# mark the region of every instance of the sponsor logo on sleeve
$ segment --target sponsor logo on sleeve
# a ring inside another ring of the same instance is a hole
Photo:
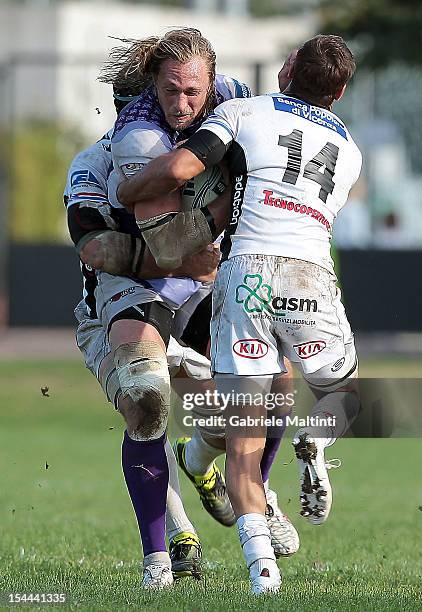
[[[132,176],[137,172],[146,166],[148,164],[142,163],[130,163],[126,164],[123,164],[121,167],[122,172],[124,173],[126,177],[128,177]]]
[[[268,344],[264,341],[257,339],[250,339],[246,338],[237,341],[233,346],[233,350],[235,354],[241,357],[249,359],[258,359],[264,357],[268,352]]]
[[[97,177],[91,171],[87,170],[79,170],[81,171],[76,171],[72,173],[71,178],[71,187],[84,184],[89,185],[95,185],[101,188],[101,184]]]
[[[307,359],[312,357],[316,355],[322,351],[326,348],[326,342],[322,340],[318,340],[299,344],[297,345],[292,345],[297,355],[302,359]]]
[[[126,289],[112,296],[109,300],[110,304],[116,302],[125,297],[136,292],[136,287],[134,286]]]

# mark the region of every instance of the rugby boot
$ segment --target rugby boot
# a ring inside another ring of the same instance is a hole
[[[198,536],[194,533],[187,532],[183,532],[173,537],[169,543],[169,550],[172,567],[173,577],[178,578],[187,576],[191,576],[199,580],[202,576],[201,571],[202,549]]]
[[[173,575],[171,569],[165,563],[158,563],[156,564],[151,564],[143,568],[143,577],[141,585],[143,589],[158,590],[169,588],[173,585]]]
[[[305,430],[299,430],[296,434],[292,442],[297,459],[300,475],[300,500],[302,508],[301,515],[308,519],[310,523],[317,525],[324,523],[327,519],[331,510],[332,500],[332,490],[328,475],[328,469],[333,468],[340,467],[341,463],[340,460],[333,460],[326,462],[324,455],[324,446],[319,438],[315,437]]]
[[[298,551],[300,543],[298,533],[288,517],[284,514],[278,505],[277,494],[271,490],[266,491],[266,499],[267,503],[265,515],[267,520],[267,524],[271,535],[271,542],[276,558],[282,557],[289,557]]]
[[[260,559],[251,565],[249,569],[252,594],[257,595],[276,593],[278,592],[282,581],[280,572],[275,561],[268,559]]]
[[[226,484],[222,473],[214,461],[208,473],[203,475],[192,475],[187,469],[185,461],[185,447],[190,438],[185,437],[176,439],[173,447],[174,453],[179,466],[193,484],[199,494],[202,504],[205,509],[216,521],[225,526],[229,527],[235,524],[236,520],[227,492]]]

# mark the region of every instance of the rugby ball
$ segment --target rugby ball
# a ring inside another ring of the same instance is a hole
[[[205,206],[214,200],[225,190],[226,186],[223,175],[219,165],[215,165],[207,169],[197,176],[186,183],[182,189],[183,210],[189,210],[195,208],[200,208]]]

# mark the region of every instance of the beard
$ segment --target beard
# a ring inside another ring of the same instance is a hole
[[[189,127],[192,124],[196,117],[195,113],[182,113],[178,114],[173,114],[166,120],[173,129],[181,129]]]

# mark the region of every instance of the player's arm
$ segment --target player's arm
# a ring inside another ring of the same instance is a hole
[[[141,171],[121,182],[118,187],[117,196],[120,203],[129,211],[133,211],[136,204],[143,202],[142,208],[138,208],[140,218],[142,212],[148,209],[149,202],[158,207],[153,211],[157,214],[163,212],[163,207],[160,203],[160,197],[175,191],[191,178],[201,173],[205,168],[204,164],[190,151],[183,148],[179,148],[150,161]]]
[[[151,161],[142,170],[134,175],[128,180],[121,182],[117,191],[118,200],[128,209],[132,209],[138,204],[144,204],[134,211],[138,219],[137,210],[141,214],[142,209],[145,205],[145,201],[154,199],[159,207],[159,197],[175,191],[181,187],[185,182],[203,172],[205,168],[220,162],[223,158],[229,145],[223,142],[211,132],[201,129],[178,148]]]
[[[129,191],[135,192],[140,177],[147,173],[152,177],[151,182],[159,181],[158,176],[165,172],[167,176],[177,172],[179,177],[174,180],[175,191],[137,203],[135,207],[136,221],[144,239],[155,259],[157,266],[167,270],[175,270],[179,269],[186,257],[190,257],[215,240],[227,225],[230,208],[230,194],[228,189],[205,208],[176,213],[181,197],[179,187],[195,173],[195,176],[204,170],[205,166],[194,153],[187,149],[179,149],[149,162],[145,169],[119,185],[126,185],[131,184]],[[184,170],[184,162],[187,158],[188,170]],[[189,241],[184,247],[182,241],[189,237]],[[165,159],[164,169],[162,164],[155,161]],[[174,165],[172,160],[177,154],[177,158]],[[201,134],[201,143],[206,138]],[[118,198],[120,193],[118,189]]]
[[[168,269],[178,268],[186,257],[193,255],[215,239],[225,227],[229,215],[230,205],[229,189],[227,190],[207,207],[178,213],[157,215],[148,221],[139,221],[139,217],[145,203],[150,205],[151,200],[138,202],[135,206],[135,215],[137,223],[158,266]],[[206,168],[221,160],[226,150],[224,143],[209,131],[200,130],[180,148],[164,157],[167,185],[173,184],[176,189],[190,178],[199,174]],[[162,173],[162,164],[159,158],[152,161],[145,170],[147,187],[154,184],[156,173]],[[160,200],[156,198],[155,201],[159,204]]]
[[[135,124],[128,132],[117,132],[112,138],[112,155],[115,172],[120,175],[122,179],[121,183],[129,194],[137,189],[136,177],[140,174],[139,170],[148,172],[156,157],[161,156],[165,159],[171,148],[171,144],[166,135],[153,124],[144,123],[140,126]],[[181,192],[177,189],[170,191],[166,189],[166,193],[157,197],[144,193],[142,208],[138,211],[137,222],[147,246],[149,246],[150,233],[144,230],[151,231],[172,219],[182,208]],[[183,258],[174,257],[172,250],[156,258],[156,265],[167,272],[171,270],[176,274],[181,274]],[[212,239],[207,231],[205,242],[201,240],[201,245],[211,243]],[[117,197],[121,199],[122,186]],[[151,273],[153,277],[157,277],[158,273]],[[131,213],[130,199],[128,209]],[[161,180],[161,171],[157,180]],[[192,276],[191,270],[188,275]],[[144,269],[143,274],[147,274]]]
[[[231,190],[226,189],[224,193],[207,206],[176,214],[171,220],[153,228],[145,229],[142,233],[157,264],[170,270],[177,268],[186,258],[194,255],[199,252],[207,245],[215,240],[227,226],[230,217],[231,201]]]
[[[160,267],[174,269],[180,266],[184,258],[197,252],[217,236],[215,222],[212,212],[207,209],[198,209],[173,215],[165,211],[146,222],[144,205],[154,200],[159,204],[159,197],[169,193],[179,193],[178,188],[187,180],[201,173],[204,169],[221,161],[235,136],[237,128],[237,116],[242,100],[230,100],[217,107],[214,114],[210,116],[199,130],[178,149],[154,159],[138,174],[130,178],[136,186],[131,195],[137,200],[127,200],[130,204],[135,201],[135,217],[152,254]],[[120,187],[117,192],[118,198],[123,197]]]
[[[133,212],[133,193],[137,188],[136,180],[138,175],[148,171],[155,158],[164,157],[171,151],[171,144],[166,134],[158,129],[156,125],[145,122],[139,127],[135,124],[128,132],[119,132],[113,136],[111,146],[113,164],[116,172],[120,174],[121,180],[117,190],[117,198],[121,204],[125,206],[129,212]],[[141,228],[151,224],[150,220],[158,216],[179,212],[182,207],[180,194],[174,189],[166,188],[155,194],[143,193],[143,206],[139,213],[137,220]],[[156,180],[161,181],[161,175]]]
[[[143,233],[148,245],[158,264],[176,267],[187,256],[195,253],[217,236],[226,226],[230,208],[229,194],[225,193],[207,207],[180,213],[152,228],[147,228]],[[177,150],[165,157],[165,175],[167,179],[167,187],[171,182],[175,187],[181,182],[191,178],[210,166],[220,162],[234,139],[237,131],[237,114],[242,100],[230,100],[216,109],[215,114],[208,118],[201,128]],[[156,173],[163,172],[161,168],[162,156],[151,163],[137,179],[137,184],[142,188],[143,180],[148,189],[156,194],[162,189],[161,185],[155,185]],[[136,204],[136,212],[142,205],[142,201]]]
[[[117,225],[104,212],[105,208],[110,209],[109,205],[98,206],[95,202],[79,200],[75,202],[67,202],[67,218],[69,234],[83,263],[99,270],[115,275],[136,275],[143,257],[144,246],[142,241],[133,236],[117,231]]]
[[[68,207],[68,224],[70,235],[74,243],[82,262],[94,269],[114,275],[129,276],[141,279],[160,278],[168,276],[189,276],[197,280],[209,280],[213,276],[219,260],[219,255],[214,249],[204,250],[195,258],[186,259],[178,269],[172,271],[158,267],[153,257],[150,253],[143,239],[121,232],[110,229],[106,218],[94,204],[80,202]]]
[[[114,183],[107,185],[109,162],[102,152],[92,151],[90,149],[77,155],[69,169],[64,197],[67,214],[69,232],[82,261],[94,269],[117,275],[131,276],[142,279],[166,277],[170,271],[158,267],[145,245],[145,241],[135,236],[118,231],[118,225],[114,219],[107,192],[110,187],[114,194]],[[187,260],[178,270],[174,270],[172,274],[187,276],[200,280],[209,280],[214,273],[218,262],[218,255],[211,247],[210,251],[205,250],[192,261]],[[125,158],[122,162],[125,171],[129,174],[140,168],[142,160],[132,160]],[[129,149],[129,154],[134,149]]]
[[[179,268],[173,270],[169,270],[158,267],[148,248],[143,240],[121,232],[117,232],[108,230],[87,240],[79,251],[81,260],[94,269],[120,276],[128,276],[142,280],[167,277],[188,276],[196,280],[205,281],[212,280],[219,261],[219,252],[212,247],[204,249],[194,257],[187,257]]]

